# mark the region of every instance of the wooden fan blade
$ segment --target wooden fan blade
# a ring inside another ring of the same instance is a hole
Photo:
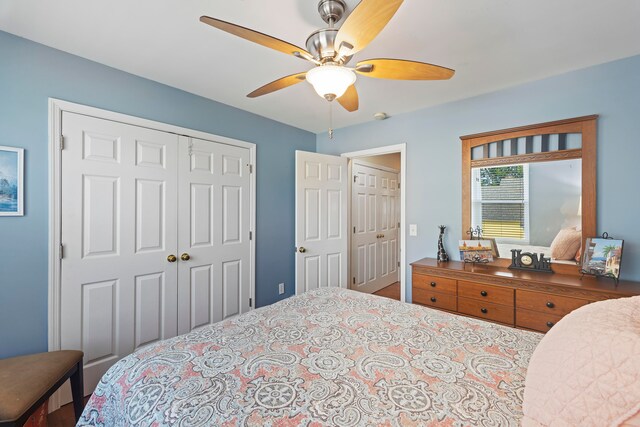
[[[347,18],[339,30],[334,44],[342,57],[353,55],[367,46],[382,30],[394,15],[404,0],[362,0]]]
[[[253,42],[272,49],[304,59],[313,60],[312,55],[304,49],[274,37],[234,24],[203,15],[199,20],[204,23],[229,33]]]
[[[347,111],[352,112],[357,111],[359,107],[359,99],[357,91],[355,85],[351,85],[343,95],[339,98],[337,100]]]
[[[451,69],[431,64],[413,61],[394,59],[369,59],[357,63],[355,71],[361,74],[369,77],[385,79],[406,80],[445,80],[449,79],[454,75],[455,71]]]
[[[251,98],[255,98],[261,96],[292,86],[305,80],[306,72],[291,75],[278,79],[259,88],[247,95],[247,97]]]

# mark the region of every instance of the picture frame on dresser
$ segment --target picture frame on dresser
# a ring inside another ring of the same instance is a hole
[[[484,238],[481,240],[485,240],[489,242],[491,246],[492,256],[495,260],[496,259],[500,257],[500,254],[498,246],[495,238]]]
[[[624,240],[610,238],[606,232],[602,237],[594,238],[587,238],[585,244],[585,249],[582,255],[581,270],[581,274],[599,276],[613,279],[617,283],[619,279]]]
[[[491,241],[487,240],[459,240],[459,251],[461,260],[470,263],[478,263],[493,262],[493,247]]]

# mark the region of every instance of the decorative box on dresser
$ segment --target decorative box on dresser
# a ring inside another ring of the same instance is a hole
[[[588,276],[583,277],[566,274],[554,274],[513,270],[504,267],[480,264],[467,264],[456,261],[438,263],[435,259],[426,258],[412,263],[412,302],[418,304],[524,329],[546,332],[564,316],[577,308],[596,301],[640,295],[640,282],[621,281],[616,285],[613,280]]]

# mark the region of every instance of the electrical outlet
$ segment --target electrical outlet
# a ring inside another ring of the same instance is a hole
[[[417,236],[418,234],[417,228],[417,224],[410,224],[409,227],[409,235],[412,236]]]
[[[284,294],[285,290],[285,285],[284,283],[280,283],[278,286],[279,292],[280,295]]]

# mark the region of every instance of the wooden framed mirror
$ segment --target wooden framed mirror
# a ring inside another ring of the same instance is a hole
[[[483,230],[483,237],[496,239],[499,255],[492,265],[507,266],[511,263],[511,249],[541,253],[552,258],[552,267],[555,273],[579,274],[579,256],[586,238],[596,236],[596,163],[597,115],[593,115],[471,135],[462,136],[462,239],[469,239],[468,229],[479,227]],[[558,259],[552,257],[551,244],[555,239],[554,254]],[[580,243],[579,251],[573,252],[578,238]]]

